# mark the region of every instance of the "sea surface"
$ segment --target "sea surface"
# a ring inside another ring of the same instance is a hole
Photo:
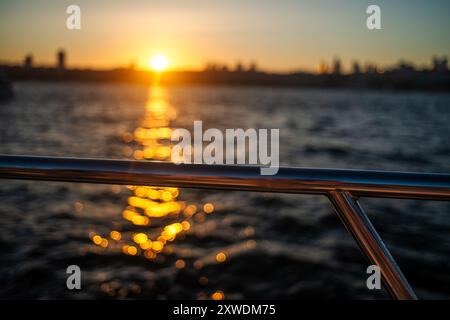
[[[389,299],[386,289],[370,291],[366,286],[366,262],[349,234],[340,223],[327,199],[320,196],[303,196],[266,193],[218,191],[176,188],[120,186],[33,181],[0,180],[0,298],[54,299],[255,299],[338,298]],[[280,164],[286,166],[371,169],[450,173],[450,95],[437,93],[218,87],[198,86],[168,88],[110,84],[16,83],[14,99],[0,104],[0,154],[10,154],[129,159],[168,160],[170,155],[170,133],[175,128],[192,129],[194,120],[203,120],[203,128],[280,128]],[[450,204],[445,202],[385,199],[360,199],[362,204],[420,298],[450,298]],[[79,265],[82,275],[81,290],[68,290],[66,285],[68,265]]]

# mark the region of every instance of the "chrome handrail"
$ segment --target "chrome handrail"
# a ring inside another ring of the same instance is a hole
[[[261,176],[259,166],[182,164],[178,165],[166,162],[115,160],[0,155],[0,178],[115,184],[172,186],[177,187],[269,192],[304,194],[318,194],[327,196],[332,203],[338,216],[357,242],[362,252],[370,262],[379,266],[383,280],[392,296],[397,299],[417,299],[416,295],[371,222],[357,201],[360,196],[441,200],[450,200],[450,174],[414,173],[379,171],[331,169],[295,168],[281,168],[276,176]]]

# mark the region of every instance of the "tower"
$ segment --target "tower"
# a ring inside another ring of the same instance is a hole
[[[32,68],[33,66],[33,58],[32,54],[28,54],[25,56],[24,63],[24,67],[27,68]]]
[[[64,50],[62,49],[60,49],[57,53],[57,68],[61,70],[64,70],[65,68],[66,58],[66,54]]]

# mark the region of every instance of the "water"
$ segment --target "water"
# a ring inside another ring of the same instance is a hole
[[[0,186],[0,298],[109,298],[170,299],[175,298],[204,299],[213,297],[230,299],[253,298],[388,298],[386,291],[368,291],[365,286],[367,265],[350,236],[339,222],[327,200],[321,197],[152,187],[146,188],[68,183],[4,180]],[[152,89],[143,86],[36,83],[16,84],[16,98],[0,105],[0,153],[130,159],[135,158],[166,160],[170,151],[170,129],[181,127],[192,129],[193,120],[202,120],[204,128],[280,128],[280,161],[281,165],[436,172],[450,172],[450,94],[399,93],[332,90],[295,90],[262,88],[180,87]],[[450,207],[449,203],[406,200],[362,199],[362,203],[418,294],[421,298],[450,298]],[[82,272],[82,291],[66,290],[66,267],[72,264],[80,265]]]

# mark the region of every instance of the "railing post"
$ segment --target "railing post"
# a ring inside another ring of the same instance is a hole
[[[378,265],[380,268],[383,280],[389,292],[395,299],[404,300],[418,299],[416,295],[384,243],[367,216],[355,198],[347,191],[330,191],[329,198],[333,204],[337,214],[345,226],[355,239],[363,253],[372,263]]]

